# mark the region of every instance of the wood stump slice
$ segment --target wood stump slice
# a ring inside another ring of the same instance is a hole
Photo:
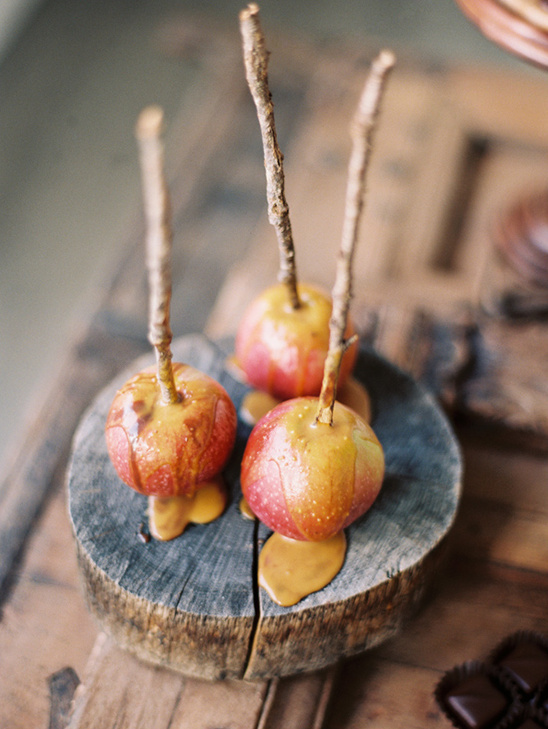
[[[445,538],[454,521],[460,496],[461,460],[459,447],[445,418],[433,399],[408,376],[370,350],[361,350],[355,375],[370,391],[375,411],[373,426],[386,452],[386,476],[381,493],[370,511],[347,530],[348,552],[342,569],[330,585],[286,609],[276,605],[256,583],[257,554],[268,533],[264,525],[244,519],[240,512],[239,464],[250,428],[240,421],[235,451],[224,473],[231,489],[229,505],[221,517],[209,525],[191,525],[180,537],[170,542],[142,541],[138,532],[146,520],[147,499],[121,483],[107,455],[103,426],[115,392],[128,377],[152,362],[152,357],[141,358],[102,391],[83,418],[76,433],[67,479],[70,513],[87,601],[99,624],[118,643],[145,661],[171,667],[193,677],[212,679],[232,678],[261,679],[319,669],[362,651],[394,635],[417,606],[443,557]],[[189,363],[222,382],[238,409],[248,387],[233,378],[225,364],[233,343],[216,344],[197,334],[174,341],[174,360]]]

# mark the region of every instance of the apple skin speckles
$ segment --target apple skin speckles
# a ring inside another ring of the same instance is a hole
[[[383,450],[371,427],[352,410],[339,403],[335,403],[333,425],[315,423],[318,398],[308,397],[284,401],[264,416],[254,428],[249,438],[242,461],[241,474],[242,491],[250,508],[261,521],[278,533],[293,539],[313,541],[322,541],[336,534],[368,510],[379,493],[384,475],[384,455]]]
[[[321,389],[324,365],[329,343],[329,323],[332,309],[331,298],[318,288],[307,284],[298,284],[301,307],[293,309],[289,300],[286,286],[278,284],[267,289],[249,305],[239,325],[235,345],[236,361],[244,372],[250,384],[281,400],[310,395],[317,396]],[[342,361],[339,382],[341,386],[353,370],[357,355],[357,342],[346,351]],[[351,323],[347,326],[346,337],[353,336],[354,329]]]

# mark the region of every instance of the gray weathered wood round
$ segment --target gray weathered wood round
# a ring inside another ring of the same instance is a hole
[[[259,679],[318,669],[365,650],[394,635],[417,606],[441,562],[445,538],[455,518],[460,494],[461,462],[459,447],[445,418],[432,398],[413,380],[373,352],[363,350],[355,374],[370,391],[374,407],[373,426],[386,452],[386,476],[381,493],[371,510],[347,530],[348,551],[343,568],[329,586],[287,609],[276,605],[256,583],[256,555],[268,533],[265,527],[243,518],[240,513],[239,465],[249,428],[240,422],[235,451],[225,473],[231,489],[230,502],[223,516],[209,525],[191,525],[182,536],[170,542],[142,541],[138,532],[146,520],[147,499],[125,486],[116,475],[106,452],[104,429],[107,412],[118,386],[153,358],[142,358],[101,392],[83,418],[75,436],[68,476],[69,508],[88,605],[102,628],[124,647],[145,660],[173,668],[191,676],[210,679],[231,678]],[[217,345],[198,334],[174,341],[174,359],[192,364],[221,381],[238,407],[248,388],[233,378],[225,365],[229,348]]]

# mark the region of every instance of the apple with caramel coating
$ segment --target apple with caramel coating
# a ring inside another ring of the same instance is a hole
[[[225,389],[212,378],[188,365],[172,362],[170,317],[172,236],[169,198],[164,170],[164,155],[162,139],[163,109],[151,105],[140,113],[135,128],[139,147],[147,228],[146,259],[149,283],[149,340],[155,351],[156,366],[145,369],[129,379],[117,393],[107,416],[106,429],[107,450],[117,473],[127,485],[148,497],[148,515],[151,535],[166,542],[182,534],[189,522],[207,523],[220,516],[226,504],[226,489],[220,474],[230,455],[236,438],[237,418],[235,407]]]
[[[235,407],[223,387],[210,377],[191,367],[180,363],[172,363],[173,375],[178,398],[176,402],[166,402],[162,397],[157,378],[156,367],[147,368],[128,380],[117,393],[111,406],[106,423],[106,437],[108,453],[119,476],[128,486],[147,496],[164,497],[193,496],[199,486],[220,473],[229,457],[234,444],[237,422]]]
[[[342,567],[346,548],[344,529],[371,507],[381,489],[385,467],[383,450],[373,430],[357,412],[336,401],[345,355],[355,344],[354,337],[348,335],[349,309],[352,296],[352,266],[363,202],[364,183],[373,132],[386,79],[396,59],[390,51],[382,51],[374,61],[362,93],[351,128],[353,142],[349,166],[343,231],[332,295],[333,306],[329,318],[329,333],[319,397],[295,397],[279,404],[260,419],[250,434],[241,464],[241,484],[244,498],[250,510],[273,531],[260,552],[258,563],[258,582],[279,605],[288,606],[327,585]],[[262,48],[262,39],[257,21],[258,7],[252,3],[243,14],[244,40],[256,38],[258,48]],[[299,307],[298,288],[294,286],[292,299],[295,312]]]
[[[336,401],[331,424],[317,421],[318,398],[297,398],[282,403],[265,415],[252,431],[243,456],[241,471],[241,483],[244,496],[254,514],[265,524],[279,534],[296,540],[323,541],[335,535],[368,510],[380,491],[384,474],[384,457],[383,450],[371,427],[352,410]]]
[[[286,285],[278,284],[268,288],[252,302],[244,314],[238,329],[235,346],[236,361],[250,384],[280,400],[309,395],[318,395],[321,389],[325,360],[329,345],[329,323],[332,311],[331,298],[317,287],[302,283],[298,285],[299,303],[297,307],[292,306]],[[357,355],[357,343],[346,351],[342,360],[338,383],[342,386],[354,368]],[[345,334],[349,339],[355,331],[349,322]]]
[[[257,112],[263,145],[268,213],[268,219],[275,229],[279,252],[278,284],[268,288],[251,303],[244,315],[237,332],[235,348],[235,359],[250,384],[279,400],[305,395],[318,395],[321,388],[323,369],[329,341],[329,325],[332,309],[331,298],[316,287],[298,282],[295,250],[287,200],[285,194],[285,181],[283,169],[283,155],[278,145],[272,99],[268,82],[268,54],[259,18],[259,7],[252,3],[240,13],[240,21],[246,77]],[[351,347],[346,354],[341,373],[341,385],[353,367],[357,353],[356,347]],[[347,330],[350,337],[353,330],[350,324]]]

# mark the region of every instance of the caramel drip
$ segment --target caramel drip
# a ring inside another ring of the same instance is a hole
[[[255,520],[255,515],[244,497],[242,497],[239,503],[239,508],[241,513],[244,518],[251,520]]]
[[[338,391],[337,396],[338,401],[354,410],[365,422],[370,423],[372,414],[371,407],[371,402],[369,394],[364,386],[355,378],[351,376]]]
[[[226,506],[227,500],[227,490],[223,478],[220,476],[201,485],[192,500],[193,502],[189,517],[190,522],[196,524],[206,524],[211,522],[218,518],[223,512]]]
[[[161,541],[168,541],[181,535],[189,523],[202,524],[210,523],[219,517],[224,510],[227,500],[226,488],[221,477],[201,484],[193,496],[181,496],[165,498],[150,496],[148,503],[149,525],[150,532],[153,537]]]
[[[346,551],[346,538],[343,530],[329,539],[317,542],[294,540],[274,532],[265,544],[259,556],[258,577],[259,585],[265,589],[273,601],[284,608],[295,604],[308,595],[321,589],[331,582],[340,570],[344,562]]]
[[[244,422],[252,426],[256,424],[262,417],[276,406],[281,401],[266,392],[258,390],[252,390],[244,396],[239,412],[240,416]]]
[[[225,358],[225,368],[227,371],[233,378],[242,383],[247,384],[248,381],[245,373],[241,367],[234,353],[230,355]]]

